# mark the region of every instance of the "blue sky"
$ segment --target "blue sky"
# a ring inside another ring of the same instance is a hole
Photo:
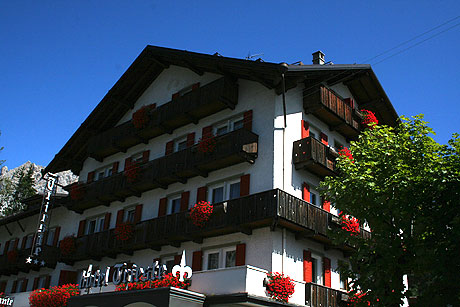
[[[41,165],[47,165],[92,110],[147,44],[207,53],[218,52],[225,56],[244,58],[249,54],[262,53],[264,61],[293,63],[300,60],[311,64],[311,53],[321,49],[326,55],[326,60],[336,63],[359,63],[460,15],[460,1],[323,1],[140,1],[12,1],[0,0],[0,145],[5,147],[0,156],[11,169],[29,160]],[[408,116],[423,113],[437,134],[435,140],[445,144],[453,132],[460,132],[459,76],[460,66],[460,25],[415,47],[374,66],[374,70],[399,114]],[[458,19],[420,39],[459,23]]]

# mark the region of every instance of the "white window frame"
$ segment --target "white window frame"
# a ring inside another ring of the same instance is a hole
[[[135,216],[136,205],[132,205],[124,208],[123,221],[125,223],[130,222],[134,222]],[[132,210],[133,212],[133,221],[128,221],[129,215]]]
[[[321,196],[320,195],[316,188],[310,188],[310,198],[309,203],[317,207],[322,208]],[[314,196],[316,199],[316,204],[314,204],[313,200]]]
[[[316,264],[316,268],[315,268],[312,263],[312,269],[315,269],[317,271],[315,272],[312,271],[312,273],[317,273],[316,274],[312,276],[312,282],[319,285],[323,285],[324,284],[323,271],[323,257],[320,255],[312,252],[311,255],[312,260],[315,260]]]
[[[56,227],[53,227],[48,229],[47,234],[45,245],[52,246],[54,242],[54,238],[56,234]],[[52,233],[53,235],[53,239],[52,237],[51,243],[49,243],[50,237],[51,239],[50,234]]]
[[[45,288],[46,280],[48,275],[42,275],[38,276],[39,280],[38,278],[37,289]]]
[[[240,185],[240,192],[241,190],[241,183],[240,178],[232,178],[234,179],[229,179],[209,185],[207,190],[208,192],[207,198],[208,202],[213,203],[213,190],[220,187],[223,187],[223,200],[221,201],[225,201],[230,200],[230,187],[232,184],[239,183]]]
[[[223,134],[225,134],[230,132],[235,131],[234,126],[235,123],[241,120],[243,121],[243,126],[244,124],[244,118],[243,114],[239,114],[241,115],[235,116],[217,123],[213,125],[213,134],[216,135],[217,135],[217,131],[219,128],[226,127],[227,129],[226,133]]]
[[[90,226],[90,222],[95,221],[95,227],[94,232],[90,233],[93,234],[98,233],[103,231],[103,229],[105,222],[105,214],[101,215],[99,215],[91,217],[86,219],[85,234],[85,235],[89,235]]]
[[[9,242],[8,250],[5,252],[13,251],[14,249],[14,242],[19,238],[12,238],[14,239],[10,239]]]
[[[229,246],[218,248],[209,249],[204,251],[203,256],[203,270],[215,270],[225,268],[235,267],[231,266],[227,267],[226,264],[226,253],[230,251],[234,251],[235,253],[235,265],[236,267],[236,245],[233,245]],[[208,258],[210,254],[218,254],[218,263],[217,268],[212,269],[208,269],[209,261],[208,263]]]
[[[174,194],[172,195],[167,197],[167,207],[166,214],[168,215],[173,214],[179,212],[180,212],[180,206],[181,198],[181,194]],[[176,212],[172,212],[173,205],[173,201],[175,200],[179,200],[179,210]]]
[[[133,163],[138,162],[142,162],[143,160],[143,152],[141,152],[131,155],[131,162]]]
[[[166,257],[161,257],[160,260],[160,264],[166,265],[167,266],[167,262],[172,261],[174,263],[174,256],[164,256]],[[171,272],[174,265],[173,263],[173,266],[171,267],[167,267],[167,270],[169,272]]]
[[[36,233],[32,233],[27,235],[26,240],[25,247],[23,248],[27,249],[32,247],[33,241],[35,234]],[[30,245],[29,243],[30,241]]]
[[[94,181],[97,181],[107,177],[110,177],[113,173],[113,163],[112,165],[108,165],[100,168],[96,170],[95,171]],[[102,173],[103,174],[102,177],[100,177],[98,176]]]
[[[177,152],[179,151],[187,148],[187,136],[183,136],[183,137],[178,138],[174,140],[174,143],[173,152]],[[179,149],[179,144],[184,143],[185,141],[185,148],[181,149]]]

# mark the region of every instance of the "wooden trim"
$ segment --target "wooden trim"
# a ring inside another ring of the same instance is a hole
[[[241,266],[246,264],[245,258],[246,254],[246,245],[245,243],[241,243],[236,246],[236,256],[235,265],[237,266]]]

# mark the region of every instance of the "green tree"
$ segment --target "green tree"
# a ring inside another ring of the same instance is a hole
[[[33,165],[29,165],[31,166],[27,169],[23,167],[15,171],[13,175],[13,179],[5,178],[3,179],[1,184],[0,199],[2,202],[2,214],[5,216],[13,214],[21,211],[25,209],[25,205],[23,201],[25,199],[36,194],[37,192],[34,187],[33,169]]]
[[[421,306],[460,306],[460,207],[459,203],[460,181],[460,138],[455,134],[448,146],[438,144],[430,136],[433,132],[423,120],[423,116],[416,116],[411,120],[403,117],[396,128],[375,125],[364,131],[356,142],[351,142],[350,150],[351,155],[342,154],[337,160],[338,176],[326,178],[322,185],[322,192],[342,213],[342,218],[352,216],[356,218],[371,229],[372,238],[367,240],[353,232],[345,231],[337,231],[332,234],[337,244],[348,244],[356,247],[348,262],[340,265],[340,273],[350,278],[354,290],[359,289],[366,294],[363,306],[367,306],[367,301],[373,306],[399,306],[404,296],[417,296],[417,304]],[[409,290],[404,289],[403,278],[406,274],[410,276]]]

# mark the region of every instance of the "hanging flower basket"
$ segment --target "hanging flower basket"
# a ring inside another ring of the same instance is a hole
[[[67,306],[68,299],[73,296],[79,296],[80,292],[79,288],[77,284],[65,284],[67,285],[57,286],[50,289],[37,289],[30,293],[29,298],[29,303],[31,307],[47,307],[51,306],[56,307],[63,307]]]
[[[130,223],[122,223],[118,225],[117,225],[114,231],[116,239],[119,241],[126,241],[132,238],[134,229],[133,230],[133,225]]]
[[[198,142],[198,150],[203,153],[209,153],[213,152],[216,146],[217,140],[216,142],[215,136],[211,134],[211,135],[200,138]]]
[[[184,282],[180,282],[178,276],[174,276],[170,273],[165,275],[162,279],[158,279],[151,281],[143,281],[121,284],[116,287],[115,291],[126,291],[137,290],[157,288],[169,287],[173,287],[183,289],[187,289],[190,285],[190,281],[186,280]]]
[[[7,259],[9,263],[15,263],[17,260],[18,254],[17,250],[11,250],[13,251],[8,251],[7,254]]]
[[[350,236],[358,236],[360,232],[360,225],[359,220],[355,218],[350,216],[342,215],[341,217],[341,221],[342,229],[350,233]]]
[[[213,205],[208,202],[204,201],[200,201],[192,207],[190,213],[190,217],[194,225],[198,227],[204,227],[204,226],[209,219],[213,211]]]
[[[150,119],[149,115],[150,111],[155,109],[156,108],[156,104],[151,104],[141,107],[140,109],[133,113],[132,118],[133,125],[134,125],[136,129],[141,129],[146,127]]]
[[[339,150],[339,154],[340,156],[344,156],[348,158],[352,163],[354,163],[354,159],[349,149],[345,147],[346,148],[343,148]]]
[[[291,278],[280,273],[275,273],[271,272],[267,274],[267,279],[265,285],[267,293],[270,298],[283,302],[287,303],[289,299],[293,294],[295,290],[295,285]]]
[[[59,246],[61,253],[62,256],[68,256],[76,252],[76,240],[75,236],[66,236],[60,241]]]
[[[128,182],[131,183],[135,181],[139,178],[141,169],[140,164],[139,162],[131,162],[126,168],[123,174],[127,179]]]
[[[373,129],[374,126],[378,124],[378,120],[373,112],[365,109],[363,109],[361,110],[363,117],[362,125],[366,128],[368,128]]]
[[[83,198],[85,191],[85,185],[81,183],[77,183],[73,185],[72,184],[70,191],[70,195],[72,200],[80,200]]]

